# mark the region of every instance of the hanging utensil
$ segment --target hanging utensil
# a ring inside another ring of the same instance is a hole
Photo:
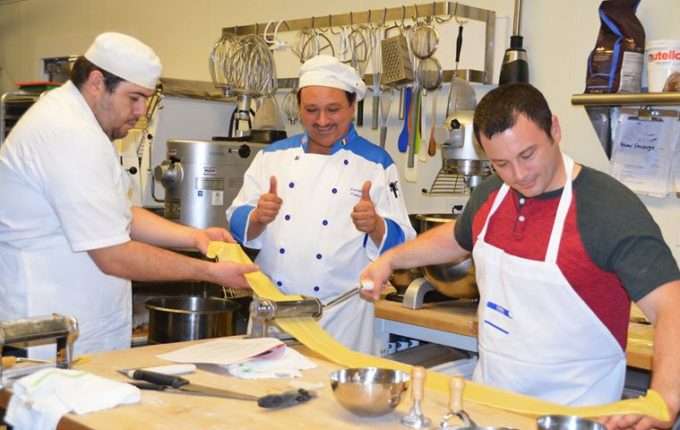
[[[372,70],[373,85],[372,108],[372,129],[377,129],[378,125],[381,91],[381,54],[382,52],[380,44],[383,38],[383,29],[381,25],[379,25],[371,28],[369,37],[370,41],[371,60]]]
[[[403,108],[404,110],[404,121],[402,130],[399,135],[397,143],[398,151],[402,153],[406,152],[408,148],[409,136],[409,116],[411,108],[411,103],[412,87],[405,87]]]
[[[322,53],[329,53],[329,55],[335,56],[335,51],[331,42],[328,37],[313,28],[304,28],[297,33],[294,41],[291,46],[291,50],[299,59],[301,63],[303,63],[313,57]]]
[[[424,144],[418,149],[419,161],[426,162],[428,153],[436,151],[436,147],[433,136],[435,127],[436,115],[436,92],[441,86],[443,71],[440,63],[433,55],[419,61],[416,74],[418,80],[424,89],[428,91],[428,95],[431,95],[433,102],[432,106],[431,127],[429,143],[427,149]],[[433,153],[429,155],[435,155]]]
[[[429,137],[427,153],[430,157],[436,156],[436,142],[434,136],[436,127],[437,119],[437,98],[438,92],[431,92],[432,101],[431,116],[431,120],[430,137]]]
[[[288,120],[291,125],[295,124],[299,118],[299,109],[297,99],[297,90],[298,89],[294,88],[284,96],[282,103],[282,109]]]
[[[380,100],[381,127],[380,130],[380,147],[385,148],[387,133],[388,124],[391,107],[394,97],[394,89],[387,87],[382,90]]]
[[[424,22],[417,23],[412,29],[410,35],[410,48],[414,55],[420,59],[431,57],[439,46],[439,35],[429,16],[428,19]]]
[[[350,32],[349,36],[349,45],[351,53],[351,65],[358,72],[359,76],[363,79],[370,56],[370,45],[367,36],[369,33],[370,29],[367,25],[362,25]],[[360,127],[363,126],[364,99],[357,102],[357,118],[356,125]]]
[[[228,56],[232,45],[238,41],[238,35],[231,33],[225,33],[212,47],[209,57],[209,70],[214,85],[224,91],[225,96],[229,95],[230,91],[230,87],[225,72],[227,66]]]
[[[458,33],[456,41],[455,65],[450,89],[449,100],[447,106],[446,117],[448,118],[450,114],[454,113],[456,109],[456,96],[455,87],[461,52],[462,48],[463,38],[463,26],[464,22],[460,21],[459,24]],[[453,111],[449,108],[453,104]],[[457,23],[458,21],[457,17],[456,19]]]
[[[417,182],[417,167],[415,161],[415,155],[420,142],[419,143],[420,111],[420,106],[422,98],[422,90],[417,82],[414,82],[412,93],[411,107],[409,111],[409,133],[407,159],[404,175],[405,180],[409,182]]]

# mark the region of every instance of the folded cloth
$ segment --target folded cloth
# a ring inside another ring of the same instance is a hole
[[[227,368],[230,374],[237,377],[247,379],[264,379],[294,377],[302,377],[300,370],[315,368],[316,364],[311,361],[298,352],[290,348],[285,347],[278,351],[274,354],[272,353],[235,364],[231,364]]]
[[[13,394],[10,400],[5,416],[5,421],[17,430],[40,430],[55,429],[62,415],[72,411],[81,414],[111,408],[119,404],[137,403],[140,399],[140,390],[132,385],[100,377],[84,371],[51,368],[41,370],[18,380],[12,385]]]

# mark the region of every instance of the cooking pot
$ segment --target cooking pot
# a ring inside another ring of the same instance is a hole
[[[427,266],[423,267],[423,273],[426,280],[433,286],[435,290],[448,297],[464,299],[475,299],[479,297],[475,276],[475,271],[472,258],[469,256],[450,263]],[[420,223],[420,229],[421,233],[434,228],[458,218],[456,214],[421,214],[416,216]]]
[[[236,312],[240,307],[237,303],[230,300],[212,297],[207,298],[195,296],[175,296],[171,297],[159,297],[148,300],[145,305],[149,310],[149,329],[148,342],[153,344],[160,343],[166,343],[235,335],[234,334]]]

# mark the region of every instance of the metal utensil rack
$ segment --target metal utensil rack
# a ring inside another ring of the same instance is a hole
[[[323,16],[313,16],[300,19],[286,20],[282,21],[287,31],[298,31],[303,29],[324,28],[371,23],[375,24],[419,18],[441,16],[453,16],[485,22],[485,51],[484,70],[478,81],[485,84],[491,84],[493,73],[494,41],[496,12],[462,4],[458,2],[438,1],[414,5],[370,10]],[[222,28],[222,34],[228,33],[243,34],[263,34],[268,23],[257,23],[248,25],[228,27]],[[291,79],[279,79],[279,88],[292,88],[294,84]],[[470,75],[474,75],[474,71],[470,71]]]

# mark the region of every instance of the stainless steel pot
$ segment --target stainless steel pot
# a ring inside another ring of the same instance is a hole
[[[539,430],[606,430],[606,427],[601,423],[581,417],[564,415],[550,415],[546,416],[542,416],[537,419],[537,425]]]
[[[236,311],[241,307],[235,302],[224,299],[212,297],[208,298],[193,296],[177,296],[175,297],[159,297],[148,300],[145,305],[149,310],[149,329],[148,342],[154,344],[184,341],[234,335]]]
[[[475,276],[475,271],[473,262],[471,256],[460,260],[449,263],[436,265],[430,265],[423,268],[424,277],[436,290],[442,294],[453,298],[474,299],[479,297]],[[458,216],[454,214],[423,214],[416,216],[420,223],[420,229],[421,233],[439,226],[455,219]]]

